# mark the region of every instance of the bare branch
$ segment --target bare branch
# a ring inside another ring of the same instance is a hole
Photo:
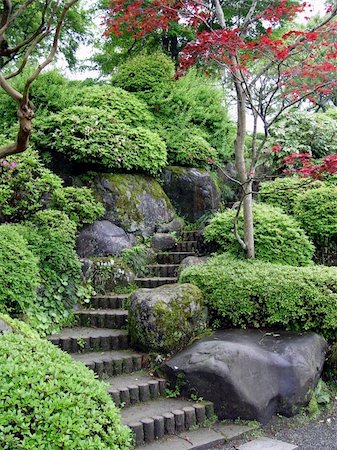
[[[11,86],[1,74],[0,75],[0,85],[7,93],[9,95],[17,102],[20,102],[23,98],[22,94],[21,94]]]
[[[0,23],[0,36],[1,38],[9,25],[9,17],[11,13],[12,7],[12,5],[11,0],[3,0],[3,11]]]

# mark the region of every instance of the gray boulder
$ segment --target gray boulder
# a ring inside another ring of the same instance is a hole
[[[191,338],[202,332],[206,328],[207,312],[203,302],[203,296],[200,290],[196,286],[189,284],[171,284],[152,289],[140,289],[134,292],[129,300],[129,311],[128,322],[131,345],[146,351],[162,353],[171,353],[180,349],[187,345]]]
[[[96,257],[100,257],[114,255],[120,255],[124,249],[132,247],[135,242],[135,238],[129,235],[122,229],[107,220],[101,220],[93,222],[95,223],[85,226],[81,231],[77,239],[77,252],[81,258]]]
[[[190,256],[185,258],[181,261],[178,271],[178,273],[180,273],[187,267],[195,265],[201,265],[206,263],[209,259],[209,257],[203,256],[204,257]]]
[[[183,373],[186,383],[183,394],[194,393],[214,403],[216,413],[220,419],[235,419],[258,420],[266,424],[276,412],[288,416],[294,415],[300,407],[307,404],[322,372],[327,347],[326,340],[314,333],[293,333],[289,332],[269,333],[253,330],[227,330],[218,332],[197,342],[168,361],[166,367],[169,378],[174,381],[179,373]]]
[[[179,236],[181,233],[185,225],[183,219],[180,218],[176,218],[171,221],[172,222],[161,224],[157,227],[157,232],[162,233],[175,233]]]
[[[151,245],[154,250],[161,251],[166,251],[171,249],[175,247],[177,241],[176,237],[171,234],[165,233],[155,233],[152,238]]]
[[[128,174],[101,174],[95,178],[93,188],[104,205],[106,209],[105,219],[123,228],[126,232],[144,236],[148,236],[154,233],[157,228],[160,224],[171,222],[175,216],[175,212],[167,196],[158,182],[153,178],[140,175]]]
[[[0,337],[3,334],[10,332],[12,332],[12,329],[4,320],[0,319]]]
[[[169,167],[164,170],[162,178],[164,191],[168,196],[179,213],[185,217],[190,222],[195,222],[206,213],[218,210],[220,205],[220,193],[210,174],[207,170],[202,169],[178,167]]]

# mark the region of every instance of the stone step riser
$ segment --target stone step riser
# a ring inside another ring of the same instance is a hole
[[[172,284],[177,282],[177,278],[173,277],[171,279],[169,278],[146,279],[137,279],[137,285],[141,288],[154,288],[168,284]]]
[[[148,268],[151,273],[154,277],[162,277],[166,278],[169,277],[177,277],[177,276],[179,265],[172,265],[166,264],[168,265],[163,265],[159,266],[153,265],[148,266]]]
[[[125,305],[126,299],[123,295],[123,297],[105,297],[101,296],[103,297],[96,297],[91,300],[90,305],[92,308],[97,309],[123,309],[124,305]]]
[[[196,256],[196,252],[186,252],[182,253],[178,252],[171,252],[167,253],[157,254],[157,263],[160,264],[179,265],[182,261],[184,259],[189,256]]]
[[[183,241],[176,244],[174,251],[177,252],[195,252],[197,249],[197,241]]]
[[[128,349],[129,345],[129,339],[127,335],[120,335],[118,336],[107,336],[91,337],[83,338],[75,339],[77,338],[54,339],[50,339],[51,342],[62,350],[68,353],[81,353],[99,351],[120,350],[124,350]]]
[[[149,443],[162,438],[166,435],[174,435],[191,429],[199,425],[200,426],[204,425],[207,419],[213,419],[214,415],[213,404],[196,404],[196,405],[185,407],[180,410],[177,410],[160,415],[142,419],[138,422],[130,423],[127,424],[134,433],[136,446],[140,446],[144,444]]]
[[[118,389],[111,389],[108,391],[117,407],[126,407],[142,402],[147,402],[151,400],[155,400],[159,398],[164,395],[167,386],[167,382],[163,379],[159,379],[138,385],[131,385],[125,388],[117,390]]]
[[[121,375],[128,374],[144,369],[147,365],[144,359],[140,356],[131,356],[124,358],[108,359],[104,361],[95,362],[89,363],[85,363],[86,366],[97,374],[100,379],[105,379],[108,377]]]
[[[80,312],[76,314],[80,326],[89,327],[101,328],[120,329],[125,329],[127,325],[127,314],[97,314],[90,313]]]
[[[185,241],[196,241],[198,238],[200,234],[200,231],[196,230],[197,231],[186,231],[182,233],[182,240]]]

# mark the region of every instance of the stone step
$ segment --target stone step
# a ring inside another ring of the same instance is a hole
[[[120,329],[125,328],[127,324],[128,312],[127,310],[119,309],[99,309],[95,310],[80,310],[75,313],[78,320],[79,326],[90,327]]]
[[[110,351],[86,353],[73,355],[74,359],[83,363],[97,374],[99,378],[103,378],[105,379],[109,377],[135,372],[147,367],[148,363],[148,358],[143,354],[128,350]]]
[[[151,265],[145,266],[150,270],[148,271],[156,277],[176,277],[178,272],[179,264],[158,264],[154,265]]]
[[[175,277],[156,277],[152,278],[136,278],[136,280],[135,281],[140,288],[155,288],[164,285],[169,284],[173,284],[177,282],[177,278]]]
[[[157,260],[158,264],[180,264],[182,260],[189,256],[197,256],[195,252],[168,252],[164,253],[158,253],[157,256]]]
[[[125,294],[116,294],[110,293],[112,294],[98,295],[97,295],[91,299],[90,304],[91,307],[95,309],[122,309],[125,303],[129,296],[129,294],[123,295]]]
[[[223,448],[224,445],[234,439],[240,438],[245,434],[252,431],[256,428],[243,425],[231,424],[217,423],[209,427],[192,430],[173,436],[167,436],[160,440],[143,446],[144,450],[206,450]],[[238,447],[232,446],[233,449]]]
[[[190,231],[183,231],[182,235],[182,239],[185,241],[196,241],[198,238],[200,234],[200,230],[192,230]]]
[[[121,411],[123,423],[128,426],[133,430],[135,437],[135,442],[137,446],[145,443],[149,443],[161,438],[165,435],[171,435],[188,430],[198,425],[203,426],[206,420],[214,418],[214,413],[213,404],[209,402],[201,403],[195,403],[182,399],[162,399],[142,404],[137,404]]]
[[[176,252],[193,252],[197,250],[197,245],[198,243],[199,242],[191,240],[193,241],[188,240],[190,241],[182,241],[177,243],[174,250]]]
[[[299,447],[297,445],[291,444],[278,440],[263,437],[246,443],[237,448],[240,450],[299,450]]]
[[[94,351],[121,350],[127,349],[129,344],[128,331],[122,330],[98,328],[82,327],[75,327],[73,328],[65,328],[59,333],[49,336],[48,338],[50,342],[59,347],[64,351],[71,353],[80,353]]]
[[[108,391],[117,406],[127,407],[140,402],[144,402],[157,399],[165,394],[167,383],[166,379],[160,378],[152,377],[143,372],[135,372],[130,375],[126,375],[105,380],[111,385]]]

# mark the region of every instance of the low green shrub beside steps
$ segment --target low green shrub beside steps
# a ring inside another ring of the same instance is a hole
[[[230,255],[224,254],[211,259],[204,265],[188,267],[181,273],[180,282],[194,284],[202,290],[206,303],[215,318],[219,318],[224,325],[235,327],[272,327],[298,331],[315,331],[333,341],[337,340],[337,268],[320,266],[300,267],[272,264],[259,261],[239,260]]]
[[[61,351],[48,342],[40,339],[12,333],[8,333],[0,337],[0,448],[4,450],[49,450],[53,449],[82,450],[127,450],[133,448],[131,432],[121,424],[120,414],[107,392],[106,385],[95,378],[94,373],[80,363],[75,363],[69,355]]]
[[[265,204],[260,204],[256,203],[253,207],[254,217],[254,232],[256,251],[256,258],[264,261],[299,266],[311,265],[314,252],[314,248],[309,239],[296,220],[292,217],[284,213],[281,209]],[[234,235],[234,221],[237,211],[232,209],[228,209],[222,213],[217,214],[206,228],[204,234],[206,241],[217,243],[222,250],[230,253],[238,257],[245,257],[244,251]],[[238,233],[243,237],[243,216],[241,211],[238,222]]]

